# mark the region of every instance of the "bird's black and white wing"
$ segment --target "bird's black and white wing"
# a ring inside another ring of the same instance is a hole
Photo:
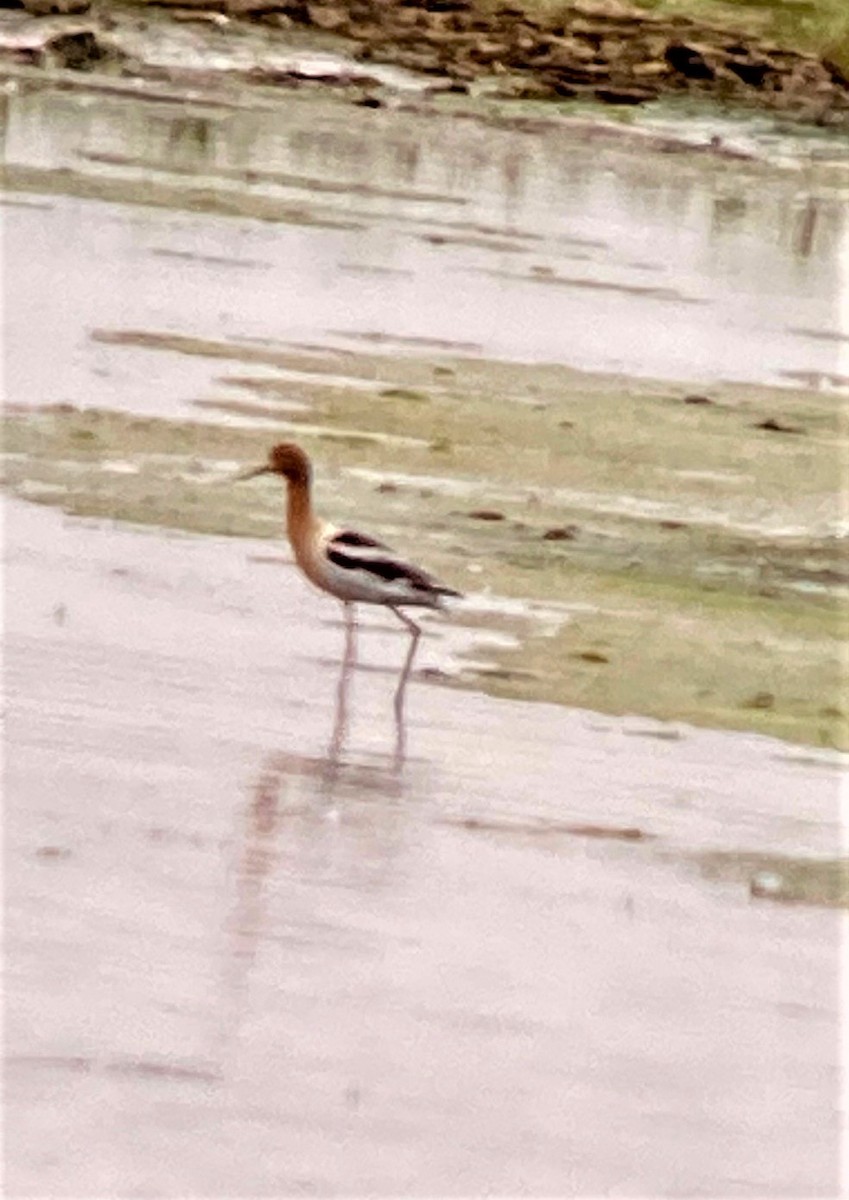
[[[326,531],[323,547],[323,556],[329,588],[342,599],[390,605],[413,605],[437,608],[444,596],[460,596],[458,592],[444,585],[423,570],[398,558],[390,548],[381,542],[355,530],[330,528]]]

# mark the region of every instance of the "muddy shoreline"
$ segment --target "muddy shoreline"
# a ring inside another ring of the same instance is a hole
[[[180,38],[190,27],[220,45],[243,45],[247,53],[223,72],[245,85],[276,89],[329,87],[368,107],[379,107],[398,96],[398,81],[381,74],[383,67],[406,72],[419,79],[419,92],[488,98],[500,102],[554,102],[558,114],[589,102],[610,110],[638,107],[661,98],[697,98],[725,109],[760,110],[788,120],[849,129],[849,80],[837,64],[737,30],[682,17],[664,17],[617,2],[613,4],[573,3],[546,17],[514,5],[484,6],[472,0],[391,5],[375,1],[305,3],[301,0],[195,0],[121,6],[87,0],[22,0],[23,12],[0,13],[0,75],[21,66],[145,82],[207,85],[222,74],[222,68],[159,60],[154,50],[164,34]],[[349,65],[308,68],[271,61],[268,53],[305,32],[319,48],[342,51]]]

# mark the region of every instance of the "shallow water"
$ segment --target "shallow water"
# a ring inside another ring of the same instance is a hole
[[[390,697],[404,639],[381,618],[364,622],[342,750],[330,747],[342,631],[336,608],[251,542],[157,535],[76,520],[15,502],[9,508],[6,662],[12,703],[7,771],[7,1187],[13,1195],[583,1194],[833,1195],[839,1174],[838,1074],[840,915],[829,908],[750,899],[747,880],[707,869],[721,851],[731,860],[788,855],[810,877],[839,851],[838,762],[832,754],[796,751],[777,742],[452,693],[416,677],[408,696],[405,756],[398,758]],[[460,636],[438,619],[429,625],[419,665],[425,672],[445,663]]]
[[[810,1195],[835,1193],[839,1174],[839,1008],[841,849],[839,756],[769,740],[479,696],[435,685],[480,643],[445,619],[429,621],[400,739],[390,704],[404,633],[383,617],[365,616],[344,713],[336,697],[342,633],[337,606],[311,592],[267,542],[147,533],[12,501],[7,508],[6,660],[10,713],[6,782],[8,1188],[13,1195],[586,1194]],[[4,104],[7,399],[35,407],[56,402],[247,423],[257,417],[194,404],[228,397],[226,358],[169,352],[164,341],[115,337],[126,330],[406,354],[508,357],[649,376],[782,382],[801,372],[826,388],[841,388],[840,264],[848,243],[843,176],[795,161],[780,168],[590,145],[556,127],[526,133],[443,116],[354,109],[294,95],[254,108],[23,89]],[[138,464],[96,458],[91,458],[125,497]],[[60,503],[64,484],[53,480],[30,494]],[[281,372],[252,362],[249,384]],[[363,391],[340,361],[339,385]]]
[[[58,400],[172,414],[214,385],[208,365],[91,341],[93,331],[141,330],[346,347],[479,354],[663,378],[776,382],[807,380],[826,388],[846,387],[846,335],[840,310],[842,264],[849,255],[846,171],[801,156],[782,167],[652,151],[637,140],[597,144],[554,124],[523,131],[433,113],[377,112],[291,95],[284,106],[250,109],[199,103],[177,105],[124,97],[28,88],[6,95],[3,131],[9,201],[4,210],[5,272],[17,301],[8,314],[7,391],[15,402],[35,404]],[[52,353],[42,353],[47,330]]]

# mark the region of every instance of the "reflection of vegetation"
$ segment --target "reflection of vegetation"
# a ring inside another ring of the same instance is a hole
[[[728,230],[742,223],[747,213],[747,203],[744,196],[718,196],[713,198],[711,227],[713,232]]]
[[[51,168],[13,164],[0,164],[0,187],[8,191],[31,192],[41,195],[60,194],[128,204],[141,204],[179,211],[251,218],[287,224],[348,230],[360,228],[358,223],[326,207],[322,208],[314,204],[293,204],[270,195],[235,189],[213,175],[199,178],[187,165],[178,173],[172,161],[167,167],[172,177],[162,180],[147,178],[141,188],[136,179],[94,174],[89,171],[67,168],[57,171]],[[122,165],[123,160],[116,156],[115,165]]]
[[[167,157],[182,163],[187,161],[201,165],[205,164],[213,147],[213,122],[207,117],[195,115],[181,117],[170,122],[168,128]]]

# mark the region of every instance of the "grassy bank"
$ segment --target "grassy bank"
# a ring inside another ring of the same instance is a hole
[[[686,17],[773,40],[780,45],[829,59],[845,71],[849,71],[849,2],[845,0],[628,0],[636,6],[659,15]],[[554,15],[568,5],[561,0],[523,0],[526,10]]]

